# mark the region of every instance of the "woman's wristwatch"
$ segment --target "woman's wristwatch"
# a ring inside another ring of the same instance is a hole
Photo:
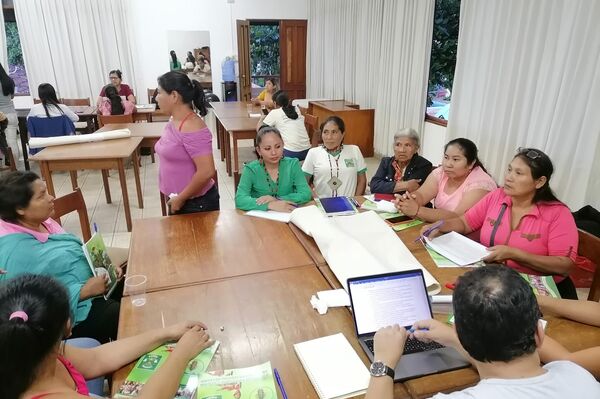
[[[394,381],[395,373],[394,369],[389,367],[386,365],[381,361],[375,361],[371,364],[370,368],[370,372],[371,376],[376,377],[388,376],[392,378]]]

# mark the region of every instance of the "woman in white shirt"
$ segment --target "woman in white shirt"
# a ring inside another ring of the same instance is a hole
[[[366,174],[367,168],[363,157],[358,146],[343,144],[345,132],[345,126],[343,120],[336,116],[329,116],[321,126],[321,133],[323,142],[322,146],[311,148],[308,153],[302,167],[309,182],[313,181],[314,191],[318,197],[352,196],[363,195],[366,188]]]
[[[34,117],[54,117],[64,115],[68,117],[71,121],[75,122],[79,120],[79,117],[66,105],[59,103],[54,87],[50,84],[45,83],[38,85],[38,96],[41,102],[32,106],[28,115],[27,118]]]
[[[284,157],[297,158],[300,162],[305,159],[311,146],[304,122],[304,118],[296,107],[290,104],[288,95],[282,91],[278,91],[273,96],[276,105],[276,109],[271,110],[267,116],[260,119],[257,126],[257,133],[263,125],[274,127],[280,132],[284,143]]]

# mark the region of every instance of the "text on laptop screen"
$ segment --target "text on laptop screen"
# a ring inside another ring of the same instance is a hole
[[[350,282],[354,315],[356,322],[358,335],[373,333],[383,327],[395,324],[407,327],[413,325],[416,321],[431,318],[431,313],[428,301],[427,291],[420,273],[416,272],[389,276],[376,276],[362,280]]]

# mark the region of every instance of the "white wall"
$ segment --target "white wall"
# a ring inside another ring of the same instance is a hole
[[[443,149],[446,142],[446,127],[434,124],[429,122],[425,122],[421,147],[421,155],[430,161],[435,166],[441,164],[443,157]]]
[[[237,0],[231,5],[225,0],[197,0],[193,1],[179,0],[130,0],[128,3],[132,40],[134,44],[134,65],[137,83],[134,89],[136,93],[145,93],[147,88],[156,87],[156,78],[169,70],[169,52],[167,31],[196,30],[210,31],[213,90],[221,99],[221,63],[226,56],[237,55],[236,26],[236,19],[308,19],[308,0]],[[145,101],[147,97],[138,94],[138,98]],[[183,57],[178,53],[179,59]]]
[[[183,67],[187,58],[187,54],[190,50],[194,55],[194,49],[206,46],[210,46],[210,33],[207,31],[182,31],[179,30],[175,31],[167,31],[167,42],[169,49],[175,51],[178,59],[181,63]]]

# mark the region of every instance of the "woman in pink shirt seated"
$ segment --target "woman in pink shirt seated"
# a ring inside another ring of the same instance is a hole
[[[99,113],[104,116],[113,115],[128,115],[133,113],[135,109],[135,105],[131,101],[127,100],[123,100],[118,93],[116,88],[111,85],[107,85],[104,90],[105,95],[99,108]]]
[[[420,188],[413,192],[398,196],[395,202],[396,208],[409,217],[421,219],[428,222],[432,222],[461,215],[491,191],[497,188],[495,181],[489,176],[477,156],[478,150],[473,142],[464,138],[457,138],[447,143],[444,150],[444,159],[441,166],[432,171]],[[432,199],[434,203],[434,208],[425,207]]]
[[[212,149],[212,135],[201,117],[207,114],[203,90],[199,82],[188,78],[186,74],[178,71],[172,71],[158,77],[158,94],[156,99],[160,109],[172,117],[154,148],[159,157],[159,189],[164,196],[169,198],[168,205],[171,213],[189,213],[219,210],[219,194],[213,178],[215,171]]]
[[[124,97],[124,99],[129,101],[133,104],[136,104],[136,99],[132,90],[127,84],[122,83],[122,71],[118,70],[111,70],[109,73],[110,84],[116,88],[118,95]],[[102,89],[97,100],[97,105],[100,106],[103,99],[106,95],[105,90],[106,86],[102,88]]]
[[[489,255],[482,260],[488,263],[502,263],[522,273],[537,275],[553,275],[559,290],[563,298],[578,299],[572,280],[568,276],[576,257],[578,246],[578,232],[569,208],[555,197],[549,185],[550,178],[553,172],[553,166],[549,157],[539,149],[520,149],[509,165],[506,174],[503,188],[499,188],[487,195],[462,216],[444,220],[442,226],[432,233],[431,237],[447,232],[454,231],[464,234],[480,230],[480,242],[488,247]]]
[[[173,398],[178,390],[180,380],[190,360],[212,344],[204,324],[190,321],[159,329],[151,330],[136,336],[118,340],[93,348],[87,349],[72,347],[62,341],[70,335],[71,327],[69,300],[65,288],[52,277],[28,274],[16,278],[2,285],[0,289],[0,357],[4,364],[0,369],[0,398],[45,399],[90,397],[85,381],[112,373],[168,341],[179,341],[163,366],[157,369],[142,389],[137,398]]]

